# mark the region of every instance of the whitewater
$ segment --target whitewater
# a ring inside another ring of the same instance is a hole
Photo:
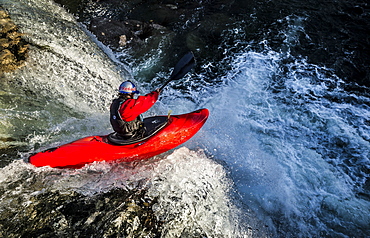
[[[182,146],[147,161],[128,163],[94,163],[77,170],[66,170],[34,167],[25,160],[33,152],[70,142],[84,136],[109,133],[108,108],[120,82],[131,78],[140,85],[139,90],[145,93],[152,91],[172,70],[159,73],[151,83],[137,77],[141,68],[156,68],[161,51],[154,53],[153,59],[134,66],[119,61],[125,54],[116,55],[101,43],[61,7],[48,0],[6,0],[1,3],[24,32],[31,45],[31,52],[26,66],[15,72],[1,75],[1,147],[7,162],[0,170],[0,236],[15,237],[26,234],[41,235],[42,231],[61,237],[68,235],[83,235],[83,230],[94,230],[97,238],[109,234],[122,235],[128,215],[119,207],[108,207],[109,201],[114,201],[116,188],[126,191],[145,191],[144,199],[155,201],[152,210],[157,220],[161,221],[161,237],[364,237],[370,232],[370,203],[368,188],[370,137],[370,99],[364,95],[348,94],[343,88],[344,82],[330,69],[290,55],[289,51],[277,52],[270,48],[267,41],[258,43],[263,50],[257,50],[244,41],[237,53],[232,45],[225,50],[223,61],[199,62],[198,70],[186,76],[181,82],[181,91],[173,85],[166,88],[158,103],[145,116],[165,114],[171,109],[174,115],[208,107],[211,116],[200,132]],[[91,202],[106,204],[107,208],[96,209],[84,217],[80,214],[66,216],[65,208],[77,200],[83,204]],[[304,19],[297,18],[289,29],[282,31],[288,36],[287,49],[294,41]],[[131,222],[129,235],[139,231],[141,218],[139,214]],[[207,78],[215,68],[227,68],[226,72]],[[242,35],[242,31],[236,27],[225,34]],[[109,225],[103,226],[99,220]]]

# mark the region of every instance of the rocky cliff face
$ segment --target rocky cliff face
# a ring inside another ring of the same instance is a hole
[[[9,15],[4,9],[0,7],[0,72],[7,72],[12,71],[24,65],[28,50],[28,45],[26,41],[22,37],[23,34],[18,31],[18,27],[12,22]]]

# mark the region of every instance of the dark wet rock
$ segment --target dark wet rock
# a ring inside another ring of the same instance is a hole
[[[80,9],[80,7],[84,0],[54,0],[54,1],[62,6],[63,6],[71,13],[77,13]]]
[[[99,40],[103,43],[115,49],[120,47],[131,46],[143,43],[146,39],[156,34],[158,31],[165,30],[165,28],[157,24],[142,22],[135,20],[118,21],[105,18],[99,17],[91,20],[89,30],[96,35]]]
[[[21,212],[11,209],[12,205],[11,203],[8,210],[2,212],[3,216],[0,219],[0,234],[4,237],[150,237],[159,237],[161,229],[161,222],[158,221],[153,212],[152,207],[157,201],[146,196],[146,191],[142,190],[134,190],[114,189],[109,192],[92,196],[86,196],[73,191],[62,193],[58,191],[46,191],[30,197],[29,201],[23,201],[21,197],[15,198],[12,202],[16,204],[24,203],[24,210]],[[16,219],[10,219],[8,218],[16,217]]]
[[[134,44],[142,42],[144,34],[133,31],[127,33],[115,24],[115,22],[123,22],[129,19],[134,19],[145,24],[155,23],[165,27],[168,31],[173,32],[170,45],[162,46],[161,50],[169,57],[167,64],[171,63],[178,54],[182,54],[188,49],[193,50],[199,59],[216,61],[224,59],[222,48],[227,48],[231,51],[240,51],[244,47],[263,52],[263,46],[257,42],[263,42],[277,52],[284,52],[297,58],[306,58],[307,62],[333,69],[338,76],[346,82],[345,89],[352,92],[368,93],[370,85],[370,73],[369,62],[370,58],[369,43],[370,16],[368,4],[362,0],[317,2],[313,1],[300,2],[294,1],[262,1],[238,0],[228,1],[224,0],[208,1],[152,1],[132,0],[123,2],[119,0],[96,0],[88,1],[80,0],[78,8],[75,4],[70,4],[69,8],[74,10],[78,20],[86,24],[96,17],[101,16],[111,20],[114,24],[111,28],[121,30],[120,34],[110,33],[104,33],[112,36],[111,41],[106,35],[104,42],[109,41],[110,45],[116,45],[122,44],[132,48],[136,58],[141,59],[145,54],[159,48],[158,44],[146,45],[146,49],[134,48]],[[72,0],[56,0],[67,3]],[[232,33],[235,28],[241,33]],[[296,25],[295,19],[302,19]],[[300,26],[293,30],[291,26]],[[286,39],[293,35],[294,39]],[[137,49],[143,53],[137,54]],[[237,43],[238,47],[231,47]],[[103,38],[96,33],[99,39]]]
[[[28,45],[26,41],[22,37],[23,34],[18,31],[18,27],[13,23],[8,14],[5,10],[0,7],[0,72],[9,72],[14,70],[24,65],[27,56],[28,50]]]

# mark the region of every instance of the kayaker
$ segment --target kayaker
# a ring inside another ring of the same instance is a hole
[[[145,95],[146,96],[139,96],[136,100],[134,97],[135,94],[139,94],[139,92],[134,84],[130,81],[124,81],[119,87],[119,91],[118,98],[114,99],[110,107],[110,122],[114,130],[121,138],[126,140],[132,138],[139,138],[144,135],[145,130],[143,122],[141,118],[141,114],[145,112],[151,108],[159,98],[160,88],[154,91]]]

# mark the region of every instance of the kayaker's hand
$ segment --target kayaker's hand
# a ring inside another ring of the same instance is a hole
[[[158,92],[159,95],[161,93],[161,89],[159,88],[158,87],[155,91]]]

